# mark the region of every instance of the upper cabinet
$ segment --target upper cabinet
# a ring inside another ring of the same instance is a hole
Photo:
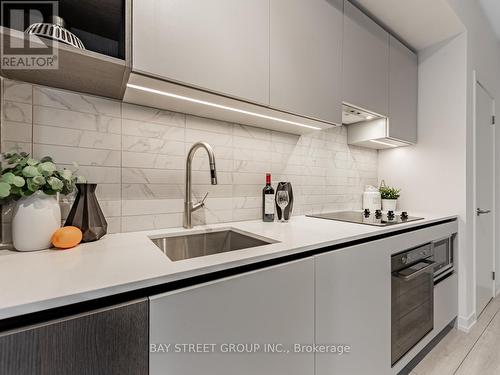
[[[140,0],[133,3],[133,69],[137,72],[141,72],[252,102],[265,105],[269,105],[269,0],[213,0],[209,1],[189,0]]]
[[[348,144],[380,149],[402,146],[416,143],[417,139],[418,60],[417,55],[385,30],[358,8],[346,0],[344,6],[343,79],[342,99],[354,113],[344,112],[343,122],[348,124]]]
[[[3,5],[4,15],[0,29],[0,37],[18,47],[15,56],[42,57],[35,60],[43,65],[30,65],[29,68],[21,69],[5,64],[6,51],[2,51],[4,59],[2,63],[0,75],[16,80],[118,99],[122,99],[130,71],[130,16],[131,0],[59,0],[57,12],[49,2],[11,2]],[[58,30],[51,25],[39,27],[36,35],[24,32],[31,24],[52,24],[54,12],[63,20],[65,31],[55,31],[56,35],[66,35],[69,41],[68,31],[81,40],[85,49],[77,48],[62,42],[57,43],[45,36],[52,30]],[[11,15],[24,11],[24,22],[20,22],[19,18]],[[47,57],[56,63],[44,66],[43,62]]]
[[[389,112],[388,129],[389,137],[394,139],[412,143],[417,143],[417,115],[418,93],[418,56],[395,38],[391,36],[390,41],[389,86]]]
[[[338,90],[340,71],[342,8],[339,1],[310,0],[211,0],[143,0],[133,2],[132,72],[123,101],[159,108],[295,134],[303,134],[333,126],[333,122],[340,125],[340,96]]]
[[[270,107],[334,123],[340,124],[342,120],[341,107],[342,98],[341,93],[343,13],[343,0],[270,0]]]
[[[1,75],[7,78],[119,99],[126,102],[295,134],[303,134],[343,124],[342,102],[367,112],[366,119],[379,115],[390,118],[385,127],[379,126],[377,136],[401,144],[415,143],[416,139],[417,61],[414,54],[348,0],[127,0],[59,0],[59,14],[67,23],[67,29],[81,39],[87,49],[81,49],[62,43],[54,43],[48,38],[25,34],[26,25],[18,25],[4,16],[0,35],[15,45],[23,45],[27,55],[33,54],[33,47],[41,49],[53,46],[57,59],[58,69],[17,69],[1,66]],[[35,22],[52,22],[51,14],[43,14],[43,4],[35,1],[28,6],[40,7],[40,18]],[[355,142],[370,147],[378,147],[382,144],[370,138],[365,143]],[[364,140],[367,132],[358,132]],[[343,122],[355,125],[355,121]],[[15,8],[21,3],[13,2]]]
[[[343,54],[343,78],[342,82],[343,92],[343,102],[386,116],[389,114],[389,34],[379,25],[347,0],[344,3],[344,31]]]

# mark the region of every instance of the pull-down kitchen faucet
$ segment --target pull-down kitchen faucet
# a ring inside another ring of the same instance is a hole
[[[184,217],[183,224],[184,228],[192,228],[192,220],[191,213],[203,207],[208,194],[208,192],[206,193],[204,198],[200,202],[193,204],[191,200],[191,196],[192,184],[191,180],[192,168],[192,160],[196,151],[200,148],[204,148],[207,152],[209,160],[209,164],[211,177],[211,185],[217,185],[217,178],[215,158],[212,147],[208,143],[202,142],[197,142],[192,146],[187,155],[186,168],[185,190],[184,213]]]

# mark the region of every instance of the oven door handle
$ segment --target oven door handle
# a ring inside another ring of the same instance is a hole
[[[428,265],[408,275],[403,275],[398,272],[394,273],[396,277],[407,281],[415,278],[420,275],[424,273],[430,268],[435,267],[433,266],[437,263],[436,262],[423,260],[422,262],[427,263],[428,263]]]

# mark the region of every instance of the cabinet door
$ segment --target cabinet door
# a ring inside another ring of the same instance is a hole
[[[418,90],[418,56],[391,35],[390,40],[390,71],[389,81],[390,85],[389,94],[389,137],[413,143],[417,142],[417,112]]]
[[[42,325],[0,335],[0,375],[66,375],[71,374],[144,375],[148,375],[148,304],[146,299],[136,302],[52,322]]]
[[[382,28],[355,6],[346,0],[344,6],[344,32],[343,55],[343,101],[381,115],[388,115],[389,104],[389,34]]]
[[[377,374],[389,374],[391,369],[391,277],[389,248],[384,240],[373,242],[315,256],[316,278],[316,342],[347,345],[351,347],[350,353],[341,355],[329,354],[316,354],[316,375],[345,374],[354,375]]]
[[[314,258],[309,258],[173,292],[150,298],[150,343],[153,347],[158,344],[171,344],[168,352],[151,350],[150,359],[150,370],[152,375],[166,374],[189,375],[196,374],[219,375],[253,375],[257,374],[280,375],[301,375],[314,373],[314,353],[293,353],[293,344],[314,344]],[[233,343],[260,344],[260,349],[247,347],[244,352],[225,352],[225,344]],[[206,347],[208,353],[200,353],[201,347],[190,353],[187,348],[181,348],[178,344],[215,344],[214,348]],[[283,344],[290,353],[265,353],[264,344]],[[176,348],[182,349],[176,354]]]
[[[330,122],[341,124],[341,80],[343,17],[343,0],[271,0],[271,13],[270,76],[270,103],[271,107],[306,116]]]
[[[198,87],[219,93],[267,105],[269,104],[269,0],[142,0],[134,2],[133,13],[133,70]]]

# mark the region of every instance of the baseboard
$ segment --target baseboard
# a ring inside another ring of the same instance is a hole
[[[473,312],[467,317],[463,317],[459,316],[457,319],[457,329],[463,332],[468,333],[469,333],[470,329],[474,326],[477,321],[475,312]]]
[[[411,360],[397,375],[409,375],[414,374],[413,370],[424,357],[444,338],[454,327],[456,323],[456,317],[446,326]]]

